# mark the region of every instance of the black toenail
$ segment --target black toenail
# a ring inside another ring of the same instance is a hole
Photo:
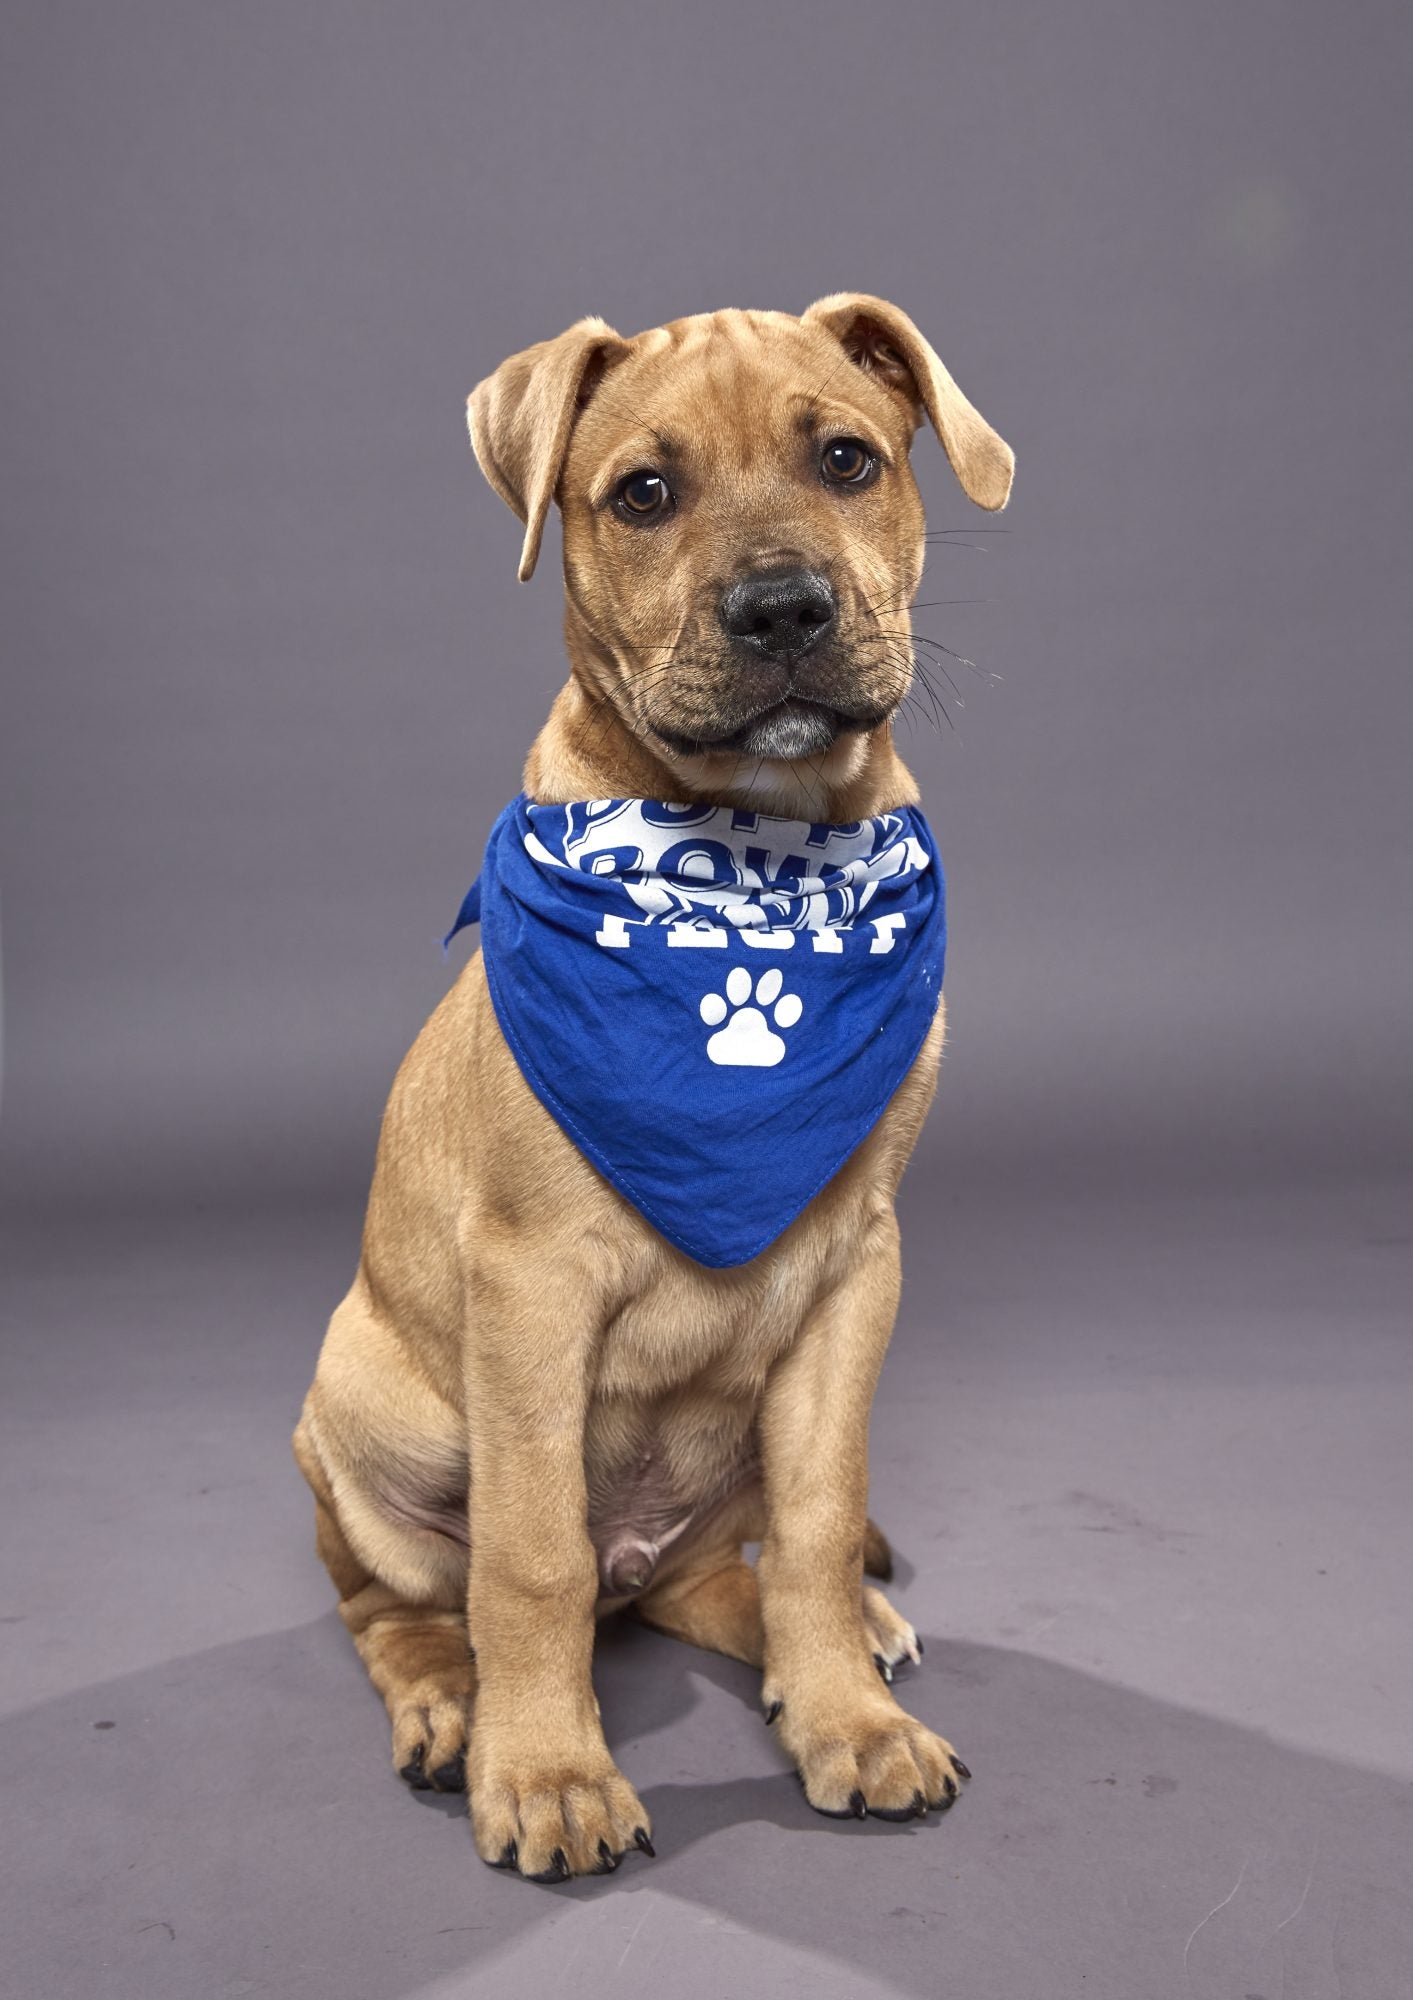
[[[639,1826],[634,1832],[634,1840],[639,1849],[650,1858],[655,1858],[655,1848],[644,1827]]]
[[[920,1789],[915,1791],[913,1801],[913,1811],[915,1816],[919,1818],[925,1818],[928,1810],[927,1802],[924,1794]]]
[[[958,1794],[958,1787],[955,1780],[948,1774],[944,1779],[945,1794],[949,1801],[954,1800]]]
[[[972,1772],[954,1751],[952,1757],[952,1763],[963,1780],[970,1780]]]
[[[432,1781],[425,1775],[425,1745],[419,1744],[406,1764],[401,1767],[400,1775],[413,1790],[423,1791],[432,1789]]]
[[[518,1848],[517,1843],[513,1838],[503,1849],[499,1859],[488,1863],[492,1867],[505,1870],[515,1870],[518,1865]]]
[[[906,1822],[917,1816],[914,1805],[910,1804],[900,1808],[888,1808],[873,1806],[868,1808],[869,1816],[892,1822]]]
[[[854,1816],[860,1819],[866,1817],[868,1810],[864,1794],[860,1789],[854,1789],[850,1795],[849,1804]]]
[[[891,1684],[893,1677],[892,1670],[885,1658],[880,1652],[875,1652],[873,1656],[874,1662],[879,1673],[886,1683]]]
[[[915,1635],[915,1640],[917,1651],[920,1658],[925,1653],[925,1646],[922,1638]]]
[[[436,1789],[445,1793],[459,1793],[465,1791],[465,1751],[458,1751],[455,1756],[445,1762],[432,1773],[432,1780]]]
[[[606,1841],[601,1838],[598,1843],[598,1853],[600,1857],[600,1869],[595,1872],[610,1873],[615,1871],[619,1864],[621,1857],[610,1849]]]
[[[783,1709],[783,1700],[777,1699],[772,1701],[765,1713],[764,1720],[767,1727],[773,1725]]]

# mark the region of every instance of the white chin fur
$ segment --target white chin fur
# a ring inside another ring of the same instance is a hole
[[[832,746],[838,734],[837,727],[821,710],[787,708],[761,718],[742,738],[742,750],[745,755],[787,762],[809,756],[818,757]]]

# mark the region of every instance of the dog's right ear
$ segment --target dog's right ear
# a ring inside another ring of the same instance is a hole
[[[510,357],[472,392],[466,405],[472,446],[485,478],[527,526],[517,575],[522,582],[528,580],[536,566],[545,518],[556,492],[575,420],[612,358],[627,351],[628,343],[601,319],[586,316],[559,336]]]

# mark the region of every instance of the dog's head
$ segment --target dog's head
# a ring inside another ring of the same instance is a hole
[[[551,499],[562,507],[568,626],[576,671],[642,741],[671,762],[723,752],[756,760],[820,759],[838,740],[885,724],[906,694],[913,674],[908,611],[922,572],[924,513],[908,459],[912,438],[925,411],[968,497],[992,511],[1007,503],[1013,454],[963,395],[928,342],[899,308],[861,293],[823,298],[801,317],[734,310],[688,318],[626,340],[595,318],[508,360],[469,397],[471,441],[485,476],[527,525],[519,577],[532,575]]]

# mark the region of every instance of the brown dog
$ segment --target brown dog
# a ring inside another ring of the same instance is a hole
[[[469,1790],[479,1854],[542,1881],[611,1869],[634,1842],[651,1853],[648,1815],[605,1745],[590,1676],[596,1614],[625,1605],[658,1629],[764,1668],[762,1700],[818,1811],[903,1818],[951,1803],[964,1770],[948,1743],[903,1712],[888,1687],[892,1665],[920,1652],[913,1629],[862,1576],[888,1574],[888,1545],[866,1517],[868,1412],[899,1296],[895,1192],[932,1094],[944,1031],[941,1007],[921,1055],[866,1140],[782,1237],[747,1265],[710,1270],[674,1249],[598,1175],[530,1091],[497,1024],[478,953],[423,1030],[396,1078],[382,1131],[357,1278],[333,1317],[295,1440],[343,1617],[390,1713],[395,1764],[413,1785]],[[550,501],[562,506],[570,676],[527,760],[524,788],[535,801],[706,800],[810,820],[852,821],[916,799],[890,727],[912,677],[908,614],[923,569],[923,512],[907,454],[925,410],[968,496],[990,510],[1006,504],[1014,461],[908,318],[881,299],[839,294],[802,315],[721,311],[624,339],[594,318],[505,362],[469,399],[471,438],[485,475],[527,525],[519,575],[532,574]]]

